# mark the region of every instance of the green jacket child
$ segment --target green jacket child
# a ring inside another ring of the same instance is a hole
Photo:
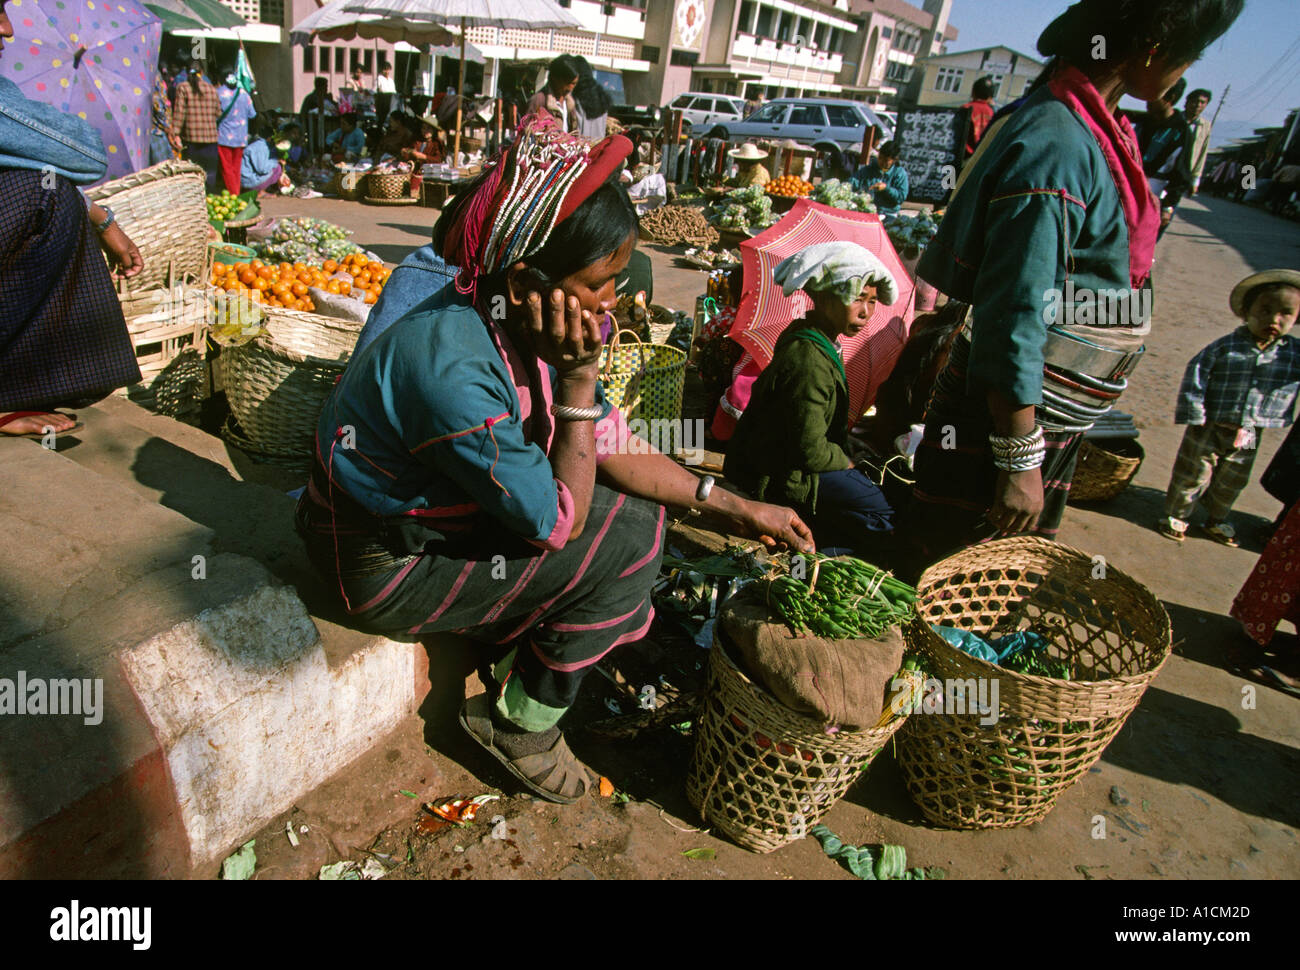
[[[848,454],[848,386],[837,338],[858,333],[867,325],[878,300],[891,305],[898,297],[896,283],[884,264],[868,250],[854,243],[836,242],[813,245],[778,264],[773,277],[788,296],[802,288],[814,303],[807,319],[793,322],[776,343],[773,359],[755,383],[750,401],[729,444],[724,470],[728,479],[761,500],[789,504],[809,516],[819,548],[828,544],[823,532],[834,531],[837,547],[861,549],[866,540],[861,531],[880,532],[892,529],[891,512],[875,485],[855,468]],[[850,533],[863,541],[839,541]],[[846,514],[857,526],[843,521]]]

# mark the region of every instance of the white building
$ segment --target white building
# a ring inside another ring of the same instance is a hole
[[[1021,97],[1045,67],[1045,62],[1005,47],[999,46],[968,51],[936,55],[924,58],[918,62],[919,74],[915,102],[920,106],[959,106],[971,100],[973,83],[978,79],[987,76],[992,77],[995,88],[994,101],[1001,105]]]

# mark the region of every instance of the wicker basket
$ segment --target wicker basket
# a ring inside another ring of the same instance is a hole
[[[321,408],[350,357],[363,325],[299,311],[265,307],[266,319],[264,331],[247,344],[224,350],[222,374],[230,410],[242,433],[241,443],[251,444],[256,453],[283,458],[309,460],[314,452],[315,429]]]
[[[134,293],[176,283],[198,283],[203,276],[207,260],[208,222],[205,195],[205,174],[202,168],[190,162],[171,160],[87,190],[85,194],[92,201],[111,208],[123,229],[140,251],[144,261],[142,273],[124,282],[124,292]]]
[[[411,177],[410,173],[388,173],[384,174],[371,173],[367,179],[368,188],[365,194],[370,198],[379,199],[397,199],[407,197],[409,193],[409,186]]]
[[[954,828],[999,828],[1026,824],[1047,816],[1058,798],[1100,758],[1170,654],[1170,620],[1157,598],[1143,586],[1113,567],[1105,567],[1104,578],[1096,578],[1097,563],[1084,553],[1035,537],[1017,537],[972,547],[931,567],[920,579],[918,606],[920,618],[905,629],[910,647],[924,655],[928,676],[948,683],[983,678],[998,685],[997,722],[982,726],[979,713],[916,713],[899,736],[897,758],[912,798],[930,821]],[[930,627],[931,623],[960,627],[989,638],[1031,628],[1051,638],[1050,656],[1070,661],[1076,679],[1066,681],[1022,674],[975,658],[951,646]]]
[[[826,734],[820,721],[791,711],[746,676],[731,659],[717,632],[710,660],[710,681],[703,713],[697,727],[695,749],[687,781],[687,796],[706,822],[743,847],[758,852],[769,852],[804,836],[833,807],[906,718],[897,718],[884,728]]]
[[[1145,456],[1144,449],[1138,441],[1129,438],[1099,442],[1085,440],[1080,447],[1077,464],[1068,499],[1069,503],[1104,501],[1117,497],[1128,485],[1135,476]]]
[[[605,348],[600,378],[606,400],[621,410],[626,420],[674,420],[680,418],[685,379],[686,353],[678,348],[659,343],[645,344],[631,329],[619,329]],[[623,343],[629,337],[631,342]]]

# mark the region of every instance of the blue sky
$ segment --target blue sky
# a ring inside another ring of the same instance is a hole
[[[1300,106],[1300,5],[1296,0],[1247,0],[1244,11],[1227,34],[1208,49],[1202,59],[1187,72],[1189,88],[1203,87],[1214,91],[1215,99],[1206,113],[1212,117],[1226,85],[1233,87],[1218,119],[1225,135],[1245,134],[1255,127],[1281,124],[1289,110]],[[1001,44],[1037,57],[1036,40],[1043,28],[1068,7],[1068,0],[954,0],[950,21],[959,31],[959,39],[949,47],[953,52]],[[1138,106],[1126,99],[1126,106]]]

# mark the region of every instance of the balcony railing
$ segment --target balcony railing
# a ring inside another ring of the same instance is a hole
[[[731,52],[732,58],[790,65],[837,75],[843,64],[842,54],[780,42],[737,31]]]

